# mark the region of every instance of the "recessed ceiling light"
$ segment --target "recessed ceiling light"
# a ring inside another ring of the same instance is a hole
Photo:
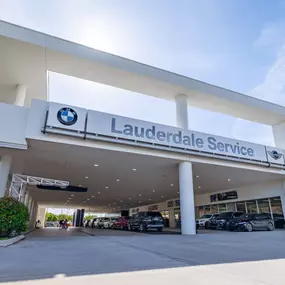
[[[114,204],[115,205],[116,205],[115,201]]]
[[[160,197],[163,198],[163,196]]]
[[[77,186],[82,187],[82,185],[80,184]]]
[[[123,202],[123,200],[119,201],[122,202]]]
[[[72,198],[74,195],[75,194],[71,194]]]
[[[129,200],[131,200],[131,197],[129,197]]]
[[[90,198],[86,199],[88,201],[91,199],[88,199]]]
[[[108,189],[110,187],[107,186],[104,188]]]
[[[196,175],[196,178],[199,178],[199,175]]]
[[[98,191],[98,194],[100,194],[100,191]]]
[[[94,198],[96,196],[91,196],[91,198]]]
[[[136,171],[135,167],[134,169],[133,167],[133,171]]]
[[[69,197],[68,200],[72,199],[73,198]]]
[[[154,192],[155,192],[155,190],[151,190]]]
[[[201,187],[202,186],[198,186],[199,190]]]
[[[86,203],[86,201],[82,202],[85,203]]]
[[[149,200],[151,200],[150,198]]]
[[[88,179],[88,176],[85,176],[85,179]]]
[[[228,182],[232,181],[230,180],[232,179],[228,179]]]
[[[114,208],[113,208],[114,210],[116,209]]]
[[[143,194],[139,194],[140,198],[142,195]]]
[[[129,204],[132,206],[134,204]]]
[[[98,167],[99,165],[98,164],[94,164],[94,167]]]
[[[177,194],[181,193],[179,192],[178,190]]]
[[[110,206],[110,204],[107,205]]]
[[[115,180],[118,182],[121,180],[119,179]]]
[[[175,184],[170,184],[171,187],[175,186],[173,185]]]
[[[139,201],[140,204],[142,201]]]

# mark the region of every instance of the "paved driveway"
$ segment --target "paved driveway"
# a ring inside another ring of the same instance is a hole
[[[28,280],[27,284],[80,284],[84,282],[99,282],[96,284],[173,284],[245,284],[264,284],[285,285],[285,278],[282,268],[285,268],[285,231],[242,233],[219,232],[215,234],[205,234],[187,237],[178,235],[152,235],[106,230],[95,230],[93,236],[74,230],[67,231],[56,229],[42,231],[38,230],[29,235],[26,240],[7,248],[0,248],[0,282]]]

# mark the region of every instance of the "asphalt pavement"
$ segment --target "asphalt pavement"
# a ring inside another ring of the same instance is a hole
[[[195,236],[184,236],[173,234],[142,234],[134,232],[92,229],[92,235],[76,230],[47,229],[45,230],[37,230],[28,235],[25,240],[7,248],[0,248],[0,283],[20,284],[85,284],[82,282],[100,282],[96,284],[166,284],[241,284],[245,285],[264,284],[284,285],[285,279],[282,269],[285,265],[285,231],[238,233],[214,231],[209,234],[199,234]]]

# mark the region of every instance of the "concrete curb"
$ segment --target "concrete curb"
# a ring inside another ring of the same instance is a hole
[[[26,237],[23,235],[19,235],[21,236],[16,236],[18,237],[11,238],[7,240],[0,240],[0,247],[6,247],[16,243],[24,239]]]

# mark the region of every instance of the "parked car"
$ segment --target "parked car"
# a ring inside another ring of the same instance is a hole
[[[217,217],[218,216],[220,215],[218,214],[206,214],[204,215],[200,218],[196,220],[200,228],[201,227],[205,227],[207,230],[210,226],[210,220]]]
[[[84,223],[84,227],[87,227],[85,228],[90,227],[91,220],[86,220]]]
[[[232,212],[225,212],[220,214],[216,217],[210,220],[210,228],[221,229],[229,229],[229,225],[232,220],[239,217],[245,213],[243,212],[236,212],[230,211]]]
[[[138,212],[134,217],[129,220],[128,225],[128,230],[139,230],[142,232],[146,231],[149,229],[157,229],[158,231],[162,231],[164,226],[164,220],[160,212]]]
[[[122,229],[120,230],[128,229],[128,222],[130,218],[131,217],[124,216],[122,217],[116,218],[118,219],[114,222],[113,227],[114,225],[114,229]]]
[[[45,227],[56,227],[56,223],[54,222],[46,222],[45,225]]]
[[[229,228],[231,231],[238,230],[246,231],[250,232],[254,230],[266,230],[273,231],[274,229],[274,221],[269,213],[262,213],[260,214],[245,214],[235,219],[230,222]]]
[[[96,227],[95,226],[95,224],[98,219],[99,218],[94,218],[90,220],[89,226],[92,228]]]
[[[281,214],[273,214],[273,216],[275,228],[281,228],[283,229],[285,227],[285,223],[284,216]]]
[[[109,221],[109,218],[103,217],[101,219],[100,217],[97,224],[98,226],[98,228],[104,228],[104,223]]]
[[[104,228],[109,228],[109,229],[113,228],[113,225],[114,223],[117,219],[117,217],[110,217],[112,218],[108,218],[108,220],[105,220],[104,223]]]

